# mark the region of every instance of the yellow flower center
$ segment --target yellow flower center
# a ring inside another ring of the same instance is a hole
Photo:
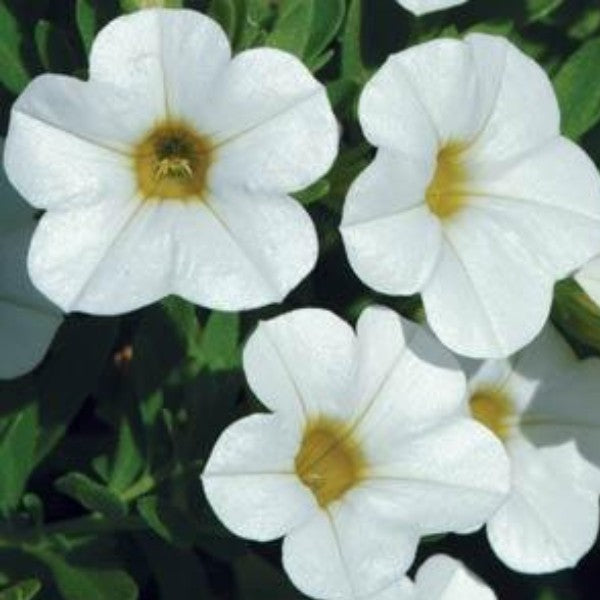
[[[300,449],[295,459],[296,472],[301,481],[313,492],[319,505],[324,508],[334,501],[339,499],[349,490],[358,484],[366,474],[366,463],[361,449],[344,426],[334,421],[321,418],[306,426]]]
[[[185,123],[174,121],[167,121],[155,127],[136,147],[133,154],[134,168],[140,193],[146,199],[202,200],[207,188],[207,174],[214,157],[214,148],[209,139],[200,135]]]
[[[481,388],[472,395],[469,402],[470,410],[473,418],[480,422],[493,432],[497,437],[504,441],[509,437],[515,420],[516,414],[515,408],[511,400],[506,393],[501,390],[491,388]]]
[[[441,149],[438,154],[435,173],[426,191],[426,201],[432,213],[442,219],[446,219],[456,214],[464,205],[467,199],[464,191],[464,185],[467,180],[467,172],[462,157],[464,146],[456,143],[450,143]]]

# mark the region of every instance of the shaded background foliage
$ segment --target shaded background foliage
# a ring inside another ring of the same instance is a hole
[[[231,421],[260,407],[245,385],[240,366],[240,348],[257,321],[308,304],[326,307],[353,321],[366,303],[382,302],[415,319],[423,316],[419,298],[389,299],[369,291],[350,273],[336,228],[348,184],[373,156],[356,121],[356,101],[362,85],[389,54],[414,43],[440,36],[455,37],[474,30],[506,35],[545,67],[553,79],[562,108],[564,134],[580,141],[598,164],[600,157],[600,6],[596,0],[472,0],[462,7],[416,19],[391,0],[166,0],[167,6],[186,6],[209,13],[223,25],[236,51],[258,45],[276,46],[299,55],[327,87],[343,131],[341,154],[330,174],[297,196],[310,210],[319,230],[321,253],[317,270],[281,305],[238,315],[205,311],[174,297],[118,319],[71,314],[60,330],[44,362],[31,375],[0,384],[0,600],[56,599],[77,600],[190,599],[259,600],[301,599],[281,572],[278,543],[258,545],[234,538],[215,520],[203,497],[198,476],[217,436]],[[12,102],[32,77],[46,70],[86,77],[87,54],[97,29],[117,15],[150,3],[136,0],[0,0],[0,135],[5,136]],[[501,599],[590,600],[598,598],[596,574],[600,568],[600,545],[575,570],[542,577],[527,577],[510,572],[494,558],[482,534],[463,537],[448,535],[422,544],[418,560],[442,550],[461,558],[496,589]],[[571,280],[557,285],[553,318],[582,356],[600,352],[600,313]]]

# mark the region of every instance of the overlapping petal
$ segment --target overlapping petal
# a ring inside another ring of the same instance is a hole
[[[600,306],[600,257],[596,257],[588,263],[577,273],[575,278],[578,283],[595,302]]]
[[[468,0],[398,0],[399,3],[405,8],[418,16],[463,4]]]

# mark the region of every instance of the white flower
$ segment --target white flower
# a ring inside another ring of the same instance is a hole
[[[313,268],[318,253],[315,229],[305,210],[287,193],[304,188],[328,170],[337,152],[338,128],[324,89],[294,56],[274,49],[247,50],[232,59],[228,40],[218,24],[202,14],[187,10],[149,9],[116,19],[100,32],[92,47],[88,82],[57,75],[40,76],[29,85],[13,107],[5,157],[7,176],[32,205],[47,210],[34,236],[29,256],[29,271],[35,285],[62,308],[106,315],[132,310],[173,292],[201,305],[227,310],[244,309],[279,301]]]
[[[431,557],[421,565],[416,575],[414,583],[406,578],[369,600],[496,600],[496,595],[488,586],[479,580],[460,562],[448,556],[439,554]]]
[[[392,56],[365,87],[358,110],[366,138],[379,149],[375,160],[352,185],[345,204],[341,229],[349,260],[357,275],[368,285],[382,293],[410,295],[420,291],[430,326],[442,342],[456,352],[476,358],[504,358],[531,342],[548,318],[554,282],[567,276],[600,251],[600,177],[590,158],[576,145],[559,135],[559,112],[554,92],[544,71],[509,42],[499,37],[475,34],[462,41],[445,39],[426,43]]]
[[[468,0],[397,0],[403,7],[418,16],[456,6],[463,4]]]
[[[600,256],[593,259],[580,270],[574,278],[594,302],[600,306]]]
[[[27,250],[35,226],[34,211],[20,199],[7,180],[0,167],[0,379],[14,378],[28,372],[41,361],[63,319],[62,314],[33,287],[27,275],[26,262]],[[4,142],[0,139],[0,157],[3,152]]]
[[[529,573],[549,572],[573,566],[592,547],[597,535],[599,514],[600,471],[595,465],[600,465],[600,406],[599,401],[600,379],[600,358],[578,361],[570,348],[554,329],[548,325],[536,341],[511,359],[482,362],[465,361],[465,366],[472,374],[469,383],[468,406],[473,416],[489,427],[504,443],[511,460],[512,488],[509,499],[487,523],[487,535],[496,555],[508,566],[518,571]]]
[[[316,309],[298,310],[260,324],[245,346],[243,364],[251,389],[273,413],[250,416],[231,425],[217,441],[202,477],[207,498],[221,521],[238,536],[265,542],[283,536],[283,565],[291,579],[303,593],[319,598],[342,599],[376,593],[400,578],[412,562],[419,536],[444,531],[461,531],[481,525],[502,500],[508,488],[508,464],[500,443],[475,421],[460,414],[465,392],[465,379],[454,358],[424,329],[403,320],[386,308],[372,308],[362,312],[356,332],[332,313]]]

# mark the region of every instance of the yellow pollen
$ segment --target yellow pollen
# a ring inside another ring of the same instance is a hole
[[[467,177],[467,171],[461,159],[464,148],[461,144],[451,143],[442,148],[438,153],[435,173],[426,191],[426,201],[431,211],[441,219],[449,218],[458,212],[466,202],[466,195],[463,190]]]
[[[299,451],[295,459],[296,472],[301,481],[312,491],[319,505],[324,508],[334,501],[339,499],[349,490],[358,484],[366,474],[366,462],[359,446],[353,439],[351,435],[343,425],[334,421],[321,418],[307,425],[304,434]]]
[[[498,438],[504,441],[509,437],[512,428],[514,424],[516,413],[513,403],[506,393],[501,390],[490,387],[478,389],[471,397],[469,403],[472,417],[490,429]]]
[[[133,153],[133,160],[139,191],[145,199],[153,199],[202,200],[207,190],[207,174],[214,157],[214,148],[209,139],[199,134],[187,124],[177,121],[166,121],[154,128],[136,147]]]

